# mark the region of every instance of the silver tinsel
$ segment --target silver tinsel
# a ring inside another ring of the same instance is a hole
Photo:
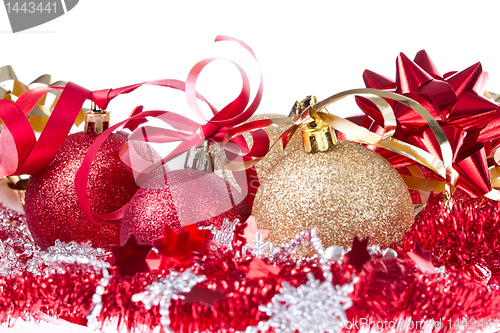
[[[374,254],[389,258],[397,258],[397,252],[391,248],[381,249],[380,246],[376,245],[372,245],[367,248],[370,255],[374,255]]]
[[[308,273],[308,282],[295,288],[291,287],[287,282],[282,282],[283,290],[281,293],[274,296],[270,304],[259,306],[259,310],[271,316],[267,322],[269,326],[274,328],[277,333],[292,332],[297,329],[300,333],[306,333],[332,331],[337,331],[347,324],[346,310],[351,307],[353,303],[348,294],[354,290],[354,284],[358,281],[356,279],[341,286],[333,285],[331,281],[327,280],[321,282],[313,277],[313,273]]]
[[[23,214],[21,214],[4,207],[0,203],[0,234],[8,237],[4,241],[0,241],[0,275],[5,276],[10,276],[20,271],[26,271],[36,275],[56,272],[63,273],[65,272],[64,266],[68,264],[75,264],[89,265],[97,269],[101,269],[110,265],[102,260],[108,253],[101,249],[92,248],[90,242],[79,244],[75,242],[64,243],[57,240],[54,246],[49,247],[46,251],[42,251],[35,244],[26,224],[26,220]]]
[[[0,276],[8,277],[23,269],[25,266],[19,259],[17,253],[11,246],[7,245],[0,241]]]
[[[259,257],[271,255],[273,254],[275,249],[273,244],[269,242],[265,242],[265,241],[261,239],[261,235],[257,232],[255,235],[255,240],[252,241],[253,244],[250,244],[244,245],[242,249],[243,255],[246,255],[247,251],[251,249],[251,255]]]
[[[282,282],[283,290],[280,294],[275,295],[269,304],[260,306],[259,310],[271,317],[266,321],[259,322],[258,326],[251,326],[246,329],[246,333],[254,333],[267,330],[272,327],[278,333],[292,332],[296,330],[302,333],[338,332],[347,321],[345,311],[354,304],[348,295],[353,291],[358,278],[354,276],[351,281],[341,286],[333,285],[329,261],[337,258],[337,254],[333,253],[335,248],[326,252],[318,236],[315,227],[298,234],[291,242],[278,248],[270,257],[274,263],[280,263],[288,260],[301,245],[313,246],[315,254],[311,259],[318,259],[325,279],[322,283],[309,273],[307,282],[295,288],[290,286],[288,282]]]
[[[197,284],[205,280],[207,278],[203,275],[197,275],[192,272],[190,268],[182,272],[172,271],[168,277],[157,281],[146,287],[146,291],[132,296],[132,301],[137,302],[142,302],[148,310],[155,305],[159,305],[160,307],[159,311],[161,316],[161,323],[165,332],[173,332],[170,327],[169,310],[168,310],[171,304],[171,300],[182,298],[179,294],[189,292]]]
[[[27,268],[26,261],[20,259],[21,256],[25,258],[30,257],[39,249],[34,243],[30,233],[26,225],[26,220],[24,215],[5,207],[0,204],[0,234],[7,238],[2,242],[0,240],[0,275],[5,276],[9,276]]]
[[[40,251],[38,254],[42,259],[45,265],[60,272],[64,272],[61,264],[79,264],[92,266],[96,269],[101,269],[109,267],[109,263],[101,260],[110,253],[98,248],[92,248],[90,241],[80,244],[76,242],[63,243],[56,239],[55,245],[50,247],[45,251]]]
[[[240,222],[239,218],[232,221],[228,220],[230,219],[225,218],[222,225],[220,229],[217,229],[215,226],[199,227],[199,229],[203,229],[212,231],[213,237],[212,241],[212,246],[223,249],[225,251],[232,250],[232,243],[234,239],[235,229],[236,231],[236,227]]]
[[[304,260],[314,260],[318,259],[326,277],[330,271],[330,267],[327,263],[333,259],[328,258],[320,239],[318,238],[316,229],[313,227],[308,230],[303,231],[298,234],[287,244],[282,245],[274,250],[269,256],[270,259],[273,264],[281,264],[289,261],[300,247],[304,245],[313,247],[315,255]]]

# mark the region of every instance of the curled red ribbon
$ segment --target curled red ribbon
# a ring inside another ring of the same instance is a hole
[[[260,103],[263,91],[263,84],[262,75],[257,93],[251,104],[247,107],[250,100],[250,85],[247,75],[239,65],[231,61],[239,69],[242,79],[242,90],[235,100],[219,111],[198,93],[195,88],[196,81],[203,68],[218,58],[210,58],[198,62],[191,70],[185,84],[181,81],[167,80],[153,81],[144,84],[154,84],[185,91],[188,103],[193,113],[204,119],[203,115],[197,105],[197,99],[209,105],[214,115],[206,124],[201,125],[181,115],[166,111],[151,111],[141,112],[120,123],[113,126],[100,135],[90,148],[76,176],[75,186],[81,207],[89,219],[94,221],[86,188],[91,163],[95,158],[99,148],[107,137],[116,129],[121,126],[128,126],[132,122],[142,121],[147,117],[154,117],[163,121],[173,127],[176,130],[160,129],[149,126],[140,127],[131,134],[130,139],[159,143],[181,141],[177,147],[159,162],[153,163],[142,160],[137,163],[129,163],[132,168],[135,164],[141,167],[134,169],[136,181],[140,185],[148,181],[150,172],[175,157],[194,147],[200,146],[207,139],[217,142],[221,142],[229,128],[247,120],[252,116]],[[128,93],[141,85],[135,85],[115,90],[111,90],[106,93],[100,91],[98,96],[109,100],[121,93]],[[109,214],[93,214],[105,219],[117,219],[123,216],[126,206]],[[256,58],[254,53],[248,45],[241,41],[230,37],[218,36],[215,41],[233,41],[242,46]],[[244,151],[248,150],[245,140],[233,140],[239,149]],[[107,104],[101,104],[100,107],[107,106]]]
[[[96,155],[99,148],[112,131],[121,126],[134,130],[130,139],[154,142],[169,142],[180,141],[179,145],[166,157],[160,162],[163,163],[194,147],[201,145],[206,138],[216,142],[221,141],[227,128],[248,120],[256,110],[262,98],[263,88],[262,74],[259,87],[251,104],[247,107],[250,100],[250,85],[247,75],[239,65],[231,61],[239,70],[242,80],[242,89],[239,95],[223,109],[219,111],[197,92],[195,88],[197,79],[203,68],[219,58],[211,58],[200,61],[191,69],[186,82],[165,79],[145,82],[116,89],[106,89],[92,92],[71,82],[64,87],[41,87],[25,92],[15,103],[7,100],[0,100],[0,118],[5,122],[0,137],[0,176],[27,174],[33,174],[43,169],[53,158],[65,140],[84,102],[89,99],[102,109],[106,109],[110,101],[119,95],[129,93],[144,85],[154,85],[184,91],[189,105],[193,113],[201,118],[205,119],[198,107],[197,100],[207,104],[215,115],[203,125],[199,124],[184,116],[169,111],[143,111],[141,107],[136,107],[128,119],[111,127],[101,135],[90,148],[78,173],[75,180],[76,191],[82,208],[88,218],[94,222],[86,189],[90,166]],[[62,91],[60,98],[40,137],[37,141],[27,117],[32,108],[52,89]],[[146,117],[154,117],[163,121],[172,126],[175,130],[159,129],[149,126],[145,126],[137,129],[138,125],[146,121]],[[245,43],[237,39],[225,36],[217,36],[214,42],[225,41],[237,42],[257,59],[252,49]],[[119,211],[104,215],[96,214],[101,218],[114,219],[121,217],[125,207]],[[248,151],[245,140],[233,140],[239,150]],[[143,163],[141,168],[136,174],[139,183],[147,176]],[[146,171],[154,169],[156,165],[149,165]]]
[[[0,176],[28,174],[33,174],[39,171],[51,161],[66,138],[90,91],[70,82],[64,87],[44,87],[33,89],[21,95],[15,103],[5,100],[0,101],[0,117],[4,122],[0,139],[0,154],[2,158],[0,162]],[[62,90],[61,96],[37,142],[32,128],[28,121],[27,116],[39,100],[52,89]]]

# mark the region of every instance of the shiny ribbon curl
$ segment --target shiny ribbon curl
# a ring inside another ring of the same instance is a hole
[[[76,175],[75,186],[80,205],[87,217],[94,223],[98,223],[93,216],[112,221],[121,218],[126,209],[127,205],[113,212],[106,214],[99,214],[91,211],[87,190],[88,177],[92,161],[97,157],[99,148],[109,135],[120,126],[127,126],[131,123],[144,121],[148,117],[153,117],[160,120],[173,127],[175,130],[161,129],[150,126],[144,126],[134,130],[129,139],[155,143],[176,142],[180,141],[179,145],[164,158],[157,162],[149,162],[144,160],[128,165],[133,169],[136,182],[140,187],[150,179],[150,173],[191,148],[200,146],[204,140],[210,140],[216,142],[222,141],[227,129],[249,119],[258,107],[262,98],[263,90],[263,80],[261,71],[259,87],[254,98],[250,104],[250,85],[247,75],[239,65],[229,60],[239,70],[242,80],[242,88],[240,94],[231,102],[219,111],[197,92],[195,88],[197,79],[203,69],[218,58],[208,58],[197,63],[191,70],[185,83],[177,80],[157,80],[113,90],[91,93],[97,105],[102,108],[106,108],[109,100],[122,93],[127,93],[134,90],[144,84],[150,84],[159,85],[180,90],[185,92],[188,104],[195,115],[205,119],[197,104],[198,100],[208,105],[214,116],[202,125],[184,116],[168,111],[147,111],[137,112],[133,111],[134,115],[108,129],[99,136],[89,149],[79,170]],[[222,41],[230,41],[235,42],[246,49],[258,61],[253,51],[246,43],[234,38],[225,36],[217,36],[215,42]],[[247,149],[246,142],[242,140],[233,140],[232,143],[239,147],[238,151]],[[137,164],[141,168],[134,168]],[[99,98],[98,102],[95,97]]]
[[[12,66],[8,65],[0,67],[0,84],[10,80],[14,81],[12,90],[7,90],[0,86],[0,98],[15,101],[24,93],[32,89],[35,84],[41,84],[47,86],[55,86],[62,87],[66,85],[66,82],[62,81],[53,82],[51,75],[45,74],[40,76],[27,85],[19,80]],[[45,97],[38,101],[29,114],[29,121],[32,127],[37,133],[42,131],[60,96],[60,92],[56,90],[53,90],[49,92],[56,97],[50,106],[46,106]],[[84,119],[83,115],[85,110],[82,110],[75,121],[75,125],[78,126]]]
[[[194,114],[201,115],[195,101],[199,100],[208,105],[215,116],[202,125],[186,117],[169,111],[143,111],[142,107],[135,107],[128,119],[112,127],[99,136],[89,150],[75,178],[75,186],[80,205],[89,219],[97,224],[93,217],[87,192],[87,183],[90,166],[100,146],[112,131],[122,126],[135,130],[132,134],[133,139],[154,142],[182,141],[167,157],[160,161],[160,165],[193,147],[197,147],[206,139],[221,141],[227,128],[248,120],[256,110],[262,98],[263,88],[263,80],[261,71],[259,87],[254,98],[247,108],[250,98],[250,85],[247,75],[239,65],[231,61],[239,70],[242,80],[242,90],[236,99],[219,111],[195,90],[196,81],[203,68],[219,58],[211,58],[200,61],[190,72],[186,82],[168,79],[145,82],[116,89],[106,89],[92,92],[70,81],[65,87],[39,87],[25,92],[14,102],[6,99],[0,100],[0,117],[5,123],[0,138],[0,176],[28,174],[33,174],[43,169],[53,158],[65,140],[85,101],[90,100],[102,109],[106,109],[110,101],[117,96],[131,92],[144,85],[153,85],[167,87],[185,92],[190,107]],[[33,108],[52,90],[60,91],[60,97],[45,127],[37,140],[27,118]],[[155,117],[172,126],[174,131],[165,130],[157,135],[148,137],[147,132],[155,128],[145,126],[140,128],[136,127],[147,119],[145,117]],[[235,38],[218,35],[214,42],[225,41],[235,42],[247,50],[257,60],[253,50],[245,43]],[[122,217],[125,207],[117,211],[107,214],[95,214],[106,219],[117,219]],[[243,150],[248,148],[245,141],[236,139],[232,142]],[[148,173],[139,172],[136,181],[144,180]],[[152,165],[150,170],[154,170],[157,165]]]
[[[373,145],[387,149],[409,158],[427,167],[442,176],[446,181],[444,189],[449,196],[453,193],[458,177],[457,171],[453,168],[452,161],[453,154],[449,141],[440,126],[428,111],[418,102],[408,97],[392,92],[369,88],[363,88],[344,91],[334,95],[308,108],[299,115],[285,118],[262,120],[248,123],[229,130],[223,142],[225,144],[242,134],[270,126],[289,126],[273,144],[270,149],[280,140],[285,148],[289,138],[303,124],[309,121],[313,116],[317,116],[324,122],[339,131],[354,138],[354,142]],[[393,100],[409,107],[416,111],[430,127],[439,144],[442,160],[426,151],[392,137],[395,131],[396,119],[393,110],[384,98]],[[383,134],[374,133],[348,120],[323,111],[328,106],[350,95],[373,95],[368,97],[379,109],[384,120]],[[234,171],[249,168],[259,162],[266,154],[253,155],[253,160],[242,162],[238,161],[224,160],[226,169]],[[261,144],[255,141],[254,146]]]
[[[413,61],[400,52],[396,60],[396,78],[393,80],[368,70],[363,71],[363,79],[367,87],[398,92],[416,100],[424,106],[441,126],[448,138],[453,151],[453,167],[459,174],[457,187],[471,197],[486,196],[490,198],[498,197],[492,177],[492,169],[488,172],[487,156],[493,157],[493,153],[500,147],[500,109],[497,101],[484,90],[489,74],[483,70],[480,61],[459,72],[451,72],[441,75],[425,50],[420,50]],[[398,122],[398,130],[395,137],[428,151],[439,158],[438,144],[427,125],[417,113],[398,103],[392,103]],[[424,187],[438,183],[427,180],[423,173],[425,169],[410,171],[409,166],[416,165],[413,161],[384,149],[372,146],[368,148],[378,152],[397,168],[401,167],[410,172],[413,185],[418,184],[414,189],[421,191],[420,195],[428,196],[429,192],[422,192]],[[356,123],[379,133],[383,126],[383,120],[376,107],[361,97],[356,97],[356,102],[365,115],[364,118],[353,119]],[[432,189],[436,193],[440,185]]]
[[[4,122],[0,139],[0,176],[31,174],[39,172],[51,161],[64,142],[72,127],[81,112],[84,102],[88,99],[93,101],[101,107],[106,107],[113,98],[121,94],[131,92],[143,85],[156,85],[181,90],[185,90],[185,83],[178,80],[155,80],[114,90],[108,89],[92,92],[70,81],[63,87],[38,87],[25,92],[15,102],[5,99],[0,100],[0,117]],[[49,119],[42,132],[37,140],[27,117],[40,100],[44,99],[46,94],[55,90],[60,92],[60,96]],[[140,106],[131,111],[134,115],[143,111]],[[132,128],[140,124],[140,120]],[[197,93],[198,98],[204,99]]]

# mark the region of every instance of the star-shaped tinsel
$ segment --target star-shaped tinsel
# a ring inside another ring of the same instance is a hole
[[[189,268],[183,272],[172,271],[168,277],[157,281],[146,287],[146,291],[132,296],[132,301],[137,302],[142,302],[148,310],[155,305],[160,305],[161,323],[165,332],[173,332],[170,328],[169,308],[172,300],[182,298],[181,293],[189,293],[193,287],[197,285],[200,282],[204,281],[206,277],[203,275],[195,275]]]
[[[488,166],[486,158],[500,146],[500,114],[497,104],[483,96],[487,75],[482,69],[481,63],[477,63],[460,72],[451,72],[441,75],[426,52],[422,50],[416,56],[413,62],[402,53],[397,58],[396,81],[367,70],[363,73],[366,87],[394,91],[413,99],[422,104],[442,128],[451,145],[453,153],[453,167],[459,176],[456,185],[471,196],[482,196],[492,190]],[[424,149],[438,158],[442,158],[439,145],[427,123],[413,110],[402,104],[389,101],[393,105],[397,121],[397,129],[393,137]],[[367,115],[363,125],[379,133],[384,125],[383,118],[377,108],[368,100],[362,97],[357,97],[357,103]],[[378,148],[374,148],[396,167],[404,167],[415,164],[416,162],[400,155]]]
[[[201,230],[197,228],[195,224],[185,225],[180,233],[175,232],[171,227],[166,224],[163,233],[163,237],[154,240],[153,243],[154,247],[158,250],[161,257],[160,269],[167,269],[175,267],[187,267],[191,261],[193,256],[193,251],[200,253],[206,245],[210,234],[210,230]]]
[[[368,245],[369,237],[364,238],[366,239],[360,240],[356,235],[353,241],[353,245],[351,249],[344,257],[347,263],[353,266],[359,273],[362,269],[363,265],[371,259],[371,257],[368,251]]]
[[[261,237],[260,233],[256,232],[255,234],[255,238],[256,239],[251,242],[253,244],[248,244],[243,246],[243,254],[247,254],[245,253],[249,250],[251,250],[251,255],[259,257],[260,256],[264,256],[268,254],[272,254],[274,251],[274,246],[273,244],[269,242],[265,242]]]
[[[297,331],[301,333],[309,333],[316,332],[321,333],[335,329],[335,325],[340,328],[341,323],[346,324],[347,320],[346,314],[346,310],[351,307],[353,303],[351,299],[348,295],[354,290],[354,286],[356,279],[341,286],[335,285],[328,279],[322,282],[315,278],[313,274],[309,273],[307,282],[295,288],[290,286],[288,282],[282,282],[283,289],[282,292],[274,296],[270,304],[259,306],[259,310],[264,312],[270,317],[267,322],[269,326],[274,328],[275,332],[280,333],[285,333]]]
[[[430,251],[424,251],[418,241],[415,241],[414,247],[415,247],[413,252],[407,252],[408,256],[414,261],[419,269],[424,273],[435,274],[438,272],[432,263],[431,259],[431,255]]]
[[[298,331],[300,333],[321,333],[327,331],[336,331],[341,328],[347,323],[346,310],[352,306],[352,300],[348,295],[354,290],[354,286],[359,279],[353,275],[349,281],[341,286],[333,284],[331,269],[323,246],[314,227],[298,234],[290,243],[277,248],[276,252],[270,255],[271,261],[280,262],[284,256],[291,256],[299,246],[304,245],[311,246],[316,254],[315,256],[323,272],[324,280],[319,280],[311,273],[307,274],[308,282],[293,288],[287,281],[281,283],[283,288],[281,292],[273,297],[270,303],[259,306],[259,310],[271,317],[266,321],[259,322],[257,326],[249,326],[244,332],[249,333],[264,332],[272,328],[278,333],[285,333]]]
[[[150,270],[148,265],[146,262],[146,258],[152,247],[152,245],[138,244],[134,235],[130,235],[126,242],[123,246],[117,245],[112,245],[111,249],[115,258],[114,265],[118,267],[120,274],[124,276],[133,276],[140,272],[149,272]]]

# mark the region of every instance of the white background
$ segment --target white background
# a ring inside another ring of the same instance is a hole
[[[42,74],[49,73],[57,80],[72,81],[92,90],[114,88],[149,80],[166,78],[185,79],[192,66],[203,58],[213,56],[228,57],[243,65],[250,76],[254,94],[258,83],[258,68],[252,58],[236,45],[212,42],[218,34],[239,38],[252,47],[259,59],[265,83],[264,97],[258,113],[287,113],[295,100],[314,93],[320,100],[346,89],[363,87],[362,72],[367,69],[395,78],[395,57],[403,51],[411,60],[419,50],[426,49],[442,73],[464,69],[480,60],[491,76],[486,89],[500,93],[500,19],[500,4],[496,1],[273,1],[189,1],[145,0],[139,1],[109,0],[80,0],[79,4],[64,16],[28,31],[12,34],[4,7],[0,7],[0,66],[11,64],[23,82],[27,83]],[[116,119],[124,117],[136,105],[144,105],[146,109],[162,109],[188,114],[183,94],[167,92],[164,88],[145,87],[127,96],[120,96],[109,105]],[[241,84],[233,66],[223,61],[210,66],[202,75],[197,89],[219,109],[236,96]],[[339,112],[356,113],[356,106],[352,102]],[[20,329],[38,330],[34,328],[16,326]]]
[[[258,83],[258,69],[253,59],[238,46],[227,43],[212,43],[217,34],[240,38],[253,48],[259,59],[265,82],[264,98],[258,113],[288,113],[294,101],[312,93],[322,99],[344,90],[363,87],[362,72],[367,69],[395,78],[395,57],[403,51],[411,60],[419,50],[426,49],[442,73],[454,70],[462,70],[479,61],[490,74],[487,90],[500,92],[499,3],[492,1],[297,1],[176,1],[144,0],[140,1],[108,0],[80,0],[79,4],[65,15],[45,24],[20,33],[12,34],[5,9],[0,7],[0,65],[12,65],[23,82],[27,83],[42,74],[49,73],[56,80],[72,81],[92,90],[114,88],[154,79],[169,78],[184,80],[192,66],[201,59],[213,56],[228,57],[243,65],[251,80],[254,93]],[[165,88],[145,87],[127,96],[120,96],[109,105],[115,121],[124,117],[135,105],[144,105],[146,109],[160,109],[189,114],[183,95],[169,92]],[[240,88],[240,80],[234,67],[227,62],[218,62],[208,67],[202,74],[197,89],[216,107],[221,108],[236,96]],[[355,113],[357,109],[353,102],[334,113]]]

